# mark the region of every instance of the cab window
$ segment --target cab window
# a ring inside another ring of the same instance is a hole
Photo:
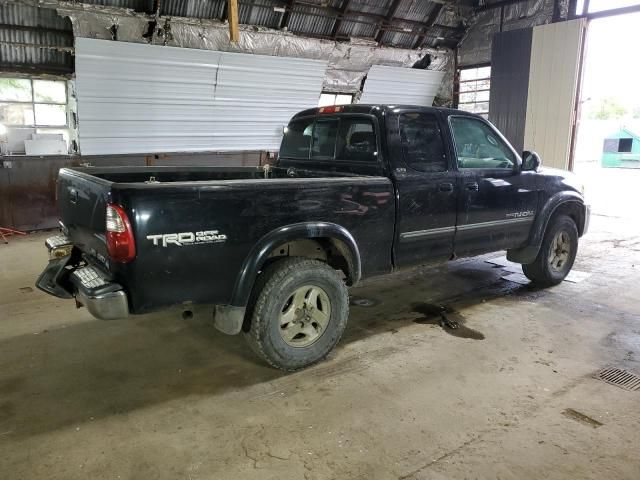
[[[314,118],[293,120],[284,130],[284,134],[280,149],[280,156],[288,158],[305,159],[309,158]]]
[[[377,154],[376,138],[373,124],[371,120],[365,118],[351,117],[342,117],[340,120],[340,126],[337,139],[336,160],[366,162],[375,162]]]
[[[310,118],[294,120],[285,128],[280,150],[280,157],[296,159],[333,160],[351,162],[375,162],[377,158],[377,142],[373,123],[370,119],[361,117],[345,115],[341,117],[323,118]]]
[[[450,124],[455,143],[458,168],[463,169],[513,169],[516,164],[516,158],[513,152],[488,124],[481,120],[470,117],[450,117]]]
[[[336,119],[318,119],[317,118],[313,128],[311,150],[311,158],[321,160],[329,160],[334,158],[335,154],[336,139],[339,121]]]
[[[413,170],[424,172],[441,172],[447,170],[447,161],[442,133],[436,115],[429,113],[414,112],[401,114],[399,120],[401,142],[404,161]]]

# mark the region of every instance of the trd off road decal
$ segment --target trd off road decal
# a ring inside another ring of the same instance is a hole
[[[185,232],[164,234],[150,235],[146,236],[147,239],[152,241],[154,246],[159,246],[166,247],[170,245],[181,246],[185,246],[203,244],[218,243],[225,242],[228,237],[224,234],[220,234],[218,230],[209,230],[211,231],[189,232]]]

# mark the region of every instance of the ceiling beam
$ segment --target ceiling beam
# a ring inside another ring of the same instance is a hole
[[[386,26],[394,17],[396,13],[401,2],[401,0],[393,0],[387,11],[387,12],[380,26]],[[378,28],[378,31],[374,37],[376,42],[380,43],[382,38],[384,34],[384,30],[382,28]]]
[[[239,32],[238,9],[238,0],[227,0],[228,4],[227,11],[228,9],[229,29],[229,34],[230,42],[238,43],[239,39]]]
[[[66,36],[73,39],[73,32],[71,29],[67,30],[51,28],[42,27],[38,26],[30,26],[10,24],[0,23],[0,29],[5,29],[17,31],[39,32],[43,32],[50,33],[62,36]]]
[[[330,35],[332,38],[336,38],[342,24],[345,13],[347,12],[350,5],[350,0],[343,0],[341,5],[338,10],[340,16],[336,18]]]
[[[413,45],[413,49],[421,48],[423,46],[427,36],[426,35],[429,29],[433,27],[436,21],[444,6],[443,4],[436,4],[430,13],[425,22],[425,33],[418,36],[415,41]]]
[[[489,4],[485,4],[481,6],[476,9],[477,12],[481,12],[512,5],[524,2],[528,0],[502,0]]]
[[[380,24],[385,21],[385,16],[354,10],[350,10],[348,6],[343,13],[339,8],[324,6],[317,4],[312,4],[307,1],[301,0],[294,0],[295,6],[308,7],[312,7],[315,11],[300,10],[300,14],[308,16],[331,19],[335,21],[340,20],[343,22],[352,22],[366,25],[375,26],[384,31],[395,31],[402,32],[407,30],[396,26],[389,22],[385,25]],[[404,19],[397,19],[402,22],[418,28],[412,33],[416,35],[420,34],[420,29],[425,27],[424,21],[420,21]],[[459,28],[442,25],[434,24],[433,27],[439,29],[456,33]],[[239,0],[240,4],[250,5],[259,8],[274,8],[256,4],[249,0]],[[285,9],[285,13],[292,10],[287,2],[282,2],[280,7]],[[331,34],[325,34],[321,38],[331,38]],[[370,18],[371,21],[364,20],[358,17]]]
[[[296,0],[287,0],[287,1],[284,6],[285,10],[282,15],[280,20],[279,27],[281,30],[288,27],[288,23],[292,12],[295,1]]]
[[[222,7],[222,11],[220,16],[220,20],[223,22],[227,21],[228,17],[228,2],[224,1]]]

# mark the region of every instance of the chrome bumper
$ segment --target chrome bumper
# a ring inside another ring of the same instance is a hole
[[[110,320],[119,319],[127,317],[129,313],[127,297],[125,292],[121,290],[97,295],[89,295],[79,290],[76,294],[76,299],[96,318],[102,320]]]
[[[75,296],[77,301],[86,307],[91,314],[95,317],[102,320],[110,320],[124,318],[129,315],[128,301],[126,293],[119,284],[111,282],[105,279],[98,270],[91,266],[87,266],[74,270],[70,277],[70,282],[75,288]]]
[[[90,265],[74,269],[73,265],[69,265],[73,248],[71,241],[65,235],[57,235],[46,240],[45,244],[49,252],[49,263],[36,282],[38,288],[54,296],[61,298],[75,298],[78,305],[84,305],[93,316],[102,320],[109,320],[123,318],[129,316],[128,297],[122,286],[110,280],[105,273]]]

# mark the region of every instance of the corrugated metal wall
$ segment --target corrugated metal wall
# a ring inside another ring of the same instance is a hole
[[[569,21],[534,27],[533,32],[524,146],[528,150],[534,150],[540,154],[545,165],[565,169],[569,168],[570,145],[573,125],[575,121],[575,105],[582,44],[586,23],[583,19]]]
[[[444,76],[444,72],[438,71],[402,68],[374,65],[370,69],[365,82],[362,95],[359,103],[375,103],[398,104],[431,106]]]
[[[493,38],[491,64],[491,77],[489,119],[505,136],[518,152],[522,152],[524,147],[524,141],[529,79],[532,36],[532,28],[528,28],[496,34]]]
[[[73,47],[73,34],[70,19],[59,17],[54,9],[42,8],[38,7],[35,1],[33,5],[22,4],[17,2],[0,2],[0,70],[6,72],[62,74],[67,75],[73,73],[73,57],[71,51]]]
[[[84,155],[130,153],[258,150],[278,149],[283,127],[294,113],[302,109],[317,106],[327,62],[314,60],[242,54],[76,38],[76,85],[78,100],[80,150]]]

